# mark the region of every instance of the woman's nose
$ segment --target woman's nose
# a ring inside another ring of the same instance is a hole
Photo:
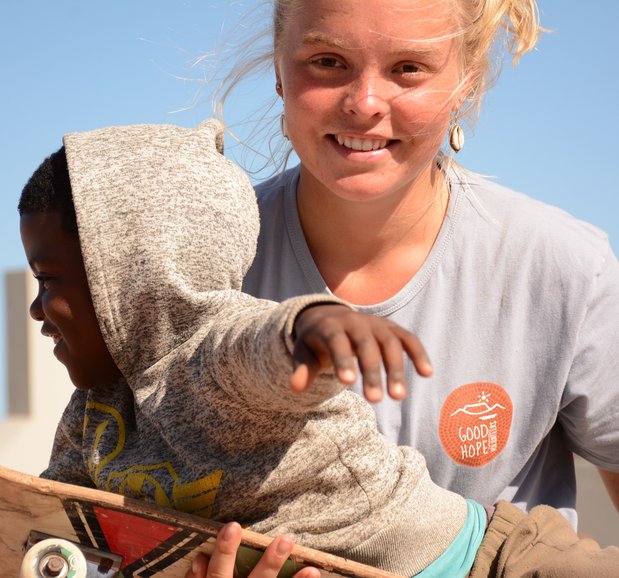
[[[389,103],[387,89],[382,79],[377,75],[364,74],[359,76],[348,85],[344,103],[344,108],[347,113],[369,118],[376,116],[383,116],[387,114],[389,110]]]

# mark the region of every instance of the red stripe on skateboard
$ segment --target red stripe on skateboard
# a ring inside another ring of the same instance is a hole
[[[159,549],[161,544],[180,531],[177,527],[116,511],[98,507],[94,507],[95,514],[111,551],[123,556],[123,568],[144,557],[148,554]]]

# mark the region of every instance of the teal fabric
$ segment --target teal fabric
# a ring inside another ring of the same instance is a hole
[[[472,566],[486,530],[487,524],[486,510],[479,504],[472,500],[467,500],[467,517],[463,527],[450,546],[433,562],[421,572],[415,575],[415,578],[462,578],[466,577]]]

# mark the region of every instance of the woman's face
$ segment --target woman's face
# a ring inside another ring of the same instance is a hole
[[[302,163],[301,179],[314,191],[322,189],[348,200],[365,201],[392,194],[406,195],[416,183],[429,179],[435,158],[449,124],[451,112],[456,110],[464,97],[458,39],[450,37],[455,31],[447,0],[305,0],[291,11],[276,49],[276,72],[282,88],[288,135]]]

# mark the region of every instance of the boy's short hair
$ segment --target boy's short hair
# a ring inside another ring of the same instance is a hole
[[[78,230],[65,150],[64,146],[44,160],[34,172],[22,190],[18,205],[18,211],[21,217],[26,214],[58,212],[61,216],[61,223],[64,231],[72,235],[78,235]]]

